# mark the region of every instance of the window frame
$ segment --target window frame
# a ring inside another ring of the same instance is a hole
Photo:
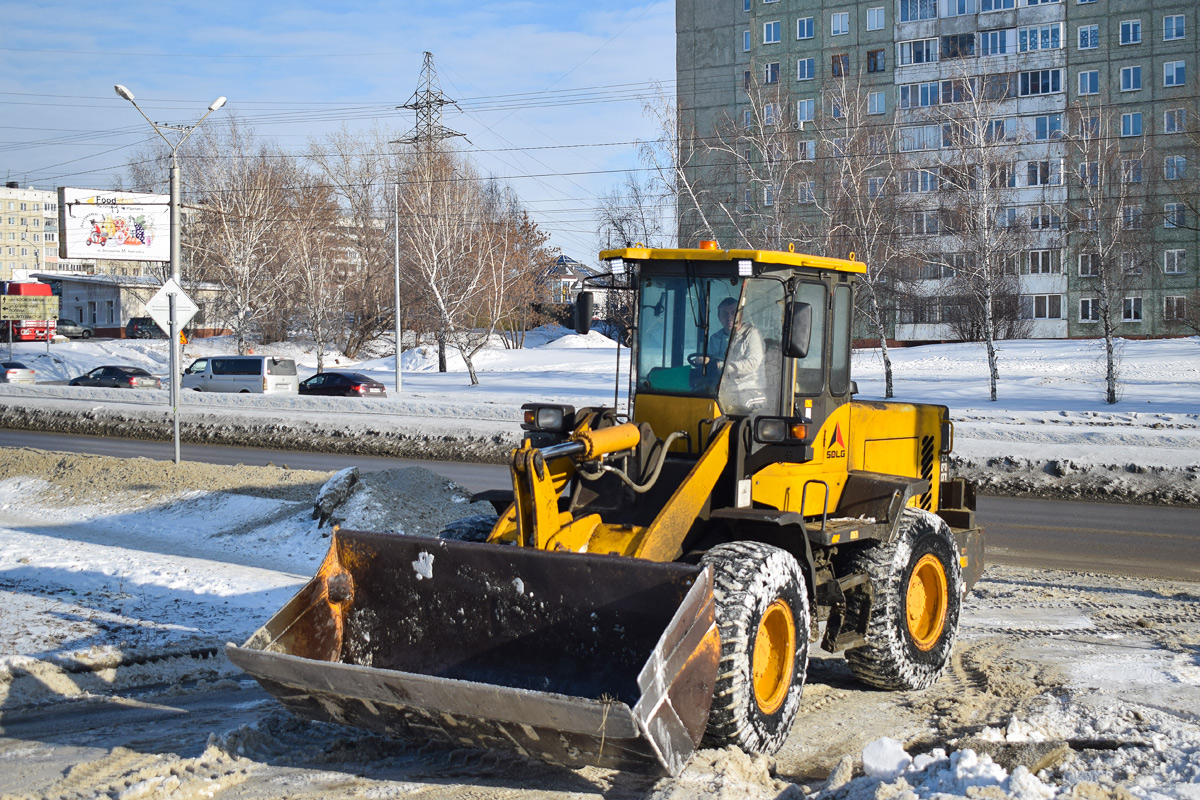
[[[1095,23],[1087,25],[1081,25],[1077,27],[1077,50],[1090,50],[1099,49],[1099,39],[1098,24]],[[1084,37],[1085,31],[1090,31],[1092,35],[1088,38],[1090,43],[1085,46],[1084,41]]]
[[[762,31],[763,29],[762,42],[763,45],[778,44],[782,42],[781,31],[781,20],[775,20],[762,23]],[[774,38],[770,38],[770,34],[774,34]]]
[[[868,7],[866,10],[866,31],[884,30],[886,23],[886,10],[885,6],[878,6],[876,7]],[[873,17],[875,18],[873,25]]]
[[[1169,14],[1163,16],[1163,41],[1176,41],[1186,39],[1186,16],[1182,14],[1174,15]],[[1171,31],[1172,35],[1168,36],[1168,19],[1177,22],[1178,26],[1171,24]]]
[[[830,36],[836,36],[847,35],[850,33],[849,12],[832,12],[830,16]],[[844,26],[838,26],[840,21]]]
[[[1163,88],[1177,88],[1186,85],[1186,59],[1163,62]],[[1170,76],[1171,81],[1167,80]]]
[[[1078,81],[1077,92],[1079,96],[1090,96],[1099,94],[1099,69],[1081,70],[1077,77]],[[1087,90],[1085,90],[1084,81],[1087,80]]]
[[[1120,21],[1119,26],[1119,35],[1118,42],[1119,46],[1128,46],[1141,44],[1142,40],[1141,29],[1141,20],[1140,19],[1129,19]],[[1127,31],[1130,39],[1126,40]]]
[[[1120,92],[1129,92],[1140,91],[1142,88],[1142,69],[1140,64],[1124,66],[1120,68]]]
[[[814,16],[802,17],[797,19],[796,34],[797,40],[805,40],[815,38]],[[804,30],[807,30],[807,35],[804,35]]]
[[[1143,127],[1142,112],[1129,112],[1121,114],[1121,138],[1143,136]],[[1136,121],[1136,132],[1133,128]]]
[[[1169,275],[1173,275],[1186,274],[1186,248],[1169,248],[1164,250],[1163,267],[1164,274]]]
[[[815,57],[797,58],[797,81],[809,81],[815,79]],[[807,64],[807,70],[802,66]]]

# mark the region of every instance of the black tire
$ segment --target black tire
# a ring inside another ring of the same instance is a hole
[[[847,610],[851,622],[857,622],[870,606],[865,646],[846,651],[846,659],[853,673],[863,682],[882,689],[907,690],[927,688],[937,681],[949,662],[958,627],[964,585],[956,544],[948,525],[933,513],[918,509],[905,509],[896,539],[887,545],[871,546],[853,555],[848,565],[851,572],[866,571],[873,589],[873,601],[857,591],[848,597]]]
[[[498,515],[481,514],[463,518],[447,524],[438,534],[439,538],[470,542],[485,542],[499,518]]]
[[[799,709],[808,660],[809,604],[804,575],[795,558],[784,550],[757,542],[743,541],[713,547],[702,560],[713,568],[716,618],[721,640],[721,657],[705,739],[706,747],[735,745],[749,753],[774,753],[784,744]],[[755,679],[756,664],[762,677]],[[790,637],[782,636],[790,626]],[[773,639],[778,647],[767,644]]]
[[[92,334],[89,330],[83,330],[81,333],[80,338],[85,340],[91,338]]]

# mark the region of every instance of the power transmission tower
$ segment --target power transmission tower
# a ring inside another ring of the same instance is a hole
[[[401,144],[414,144],[418,152],[427,157],[431,156],[437,144],[447,139],[466,135],[442,126],[442,107],[448,105],[458,107],[454,100],[447,99],[442,92],[431,52],[426,51],[419,86],[407,103],[398,108],[413,110],[416,114],[416,123],[409,135],[398,140]]]

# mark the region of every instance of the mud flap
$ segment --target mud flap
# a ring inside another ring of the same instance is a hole
[[[698,745],[706,725],[721,647],[715,623],[711,571],[701,567],[612,556],[546,552],[516,547],[387,534],[339,530],[316,576],[241,647],[227,644],[227,656],[298,716],[351,725],[423,743],[435,739],[450,745],[503,749],[562,764],[649,769],[678,775]]]

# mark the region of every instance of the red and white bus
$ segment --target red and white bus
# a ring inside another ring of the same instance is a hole
[[[57,323],[56,319],[48,320],[11,320],[11,341],[45,341],[55,336]],[[48,297],[52,295],[50,284],[31,282],[4,282],[1,286],[0,294],[15,296],[23,296]],[[9,329],[10,321],[0,321],[0,341],[9,341]]]

